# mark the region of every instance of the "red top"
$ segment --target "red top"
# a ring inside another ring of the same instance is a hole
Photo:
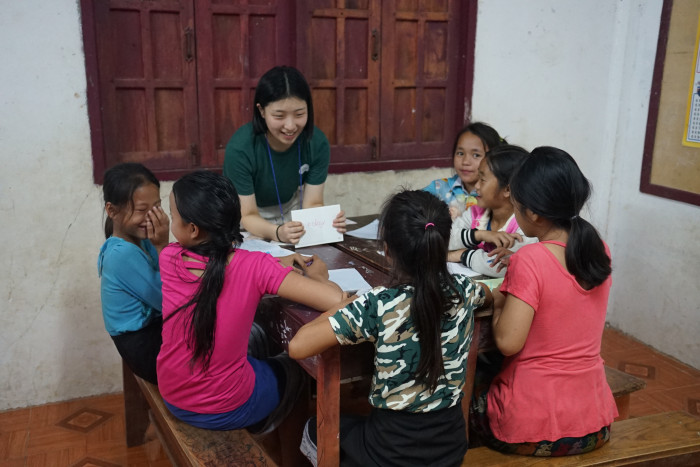
[[[501,291],[515,296],[532,306],[535,311],[531,327],[523,348],[516,354],[506,358],[501,372],[493,381],[488,394],[488,417],[495,438],[508,443],[554,441],[564,437],[581,437],[609,425],[618,414],[612,393],[607,383],[600,351],[611,279],[607,278],[604,283],[588,291],[582,288],[543,243],[551,243],[566,246],[559,242],[542,242],[524,246],[512,256]]]
[[[184,265],[183,255],[206,262],[206,258],[184,249],[177,242],[165,247],[160,256],[160,265],[163,284],[163,316],[162,345],[157,360],[157,369],[159,390],[166,401],[181,409],[203,414],[217,414],[234,410],[246,402],[252,393],[255,381],[255,374],[247,359],[247,348],[254,316],[261,297],[267,293],[276,294],[282,281],[292,269],[283,267],[276,258],[262,252],[251,252],[237,249],[225,271],[225,282],[217,303],[217,312],[213,351],[207,373],[202,373],[200,364],[190,365],[192,353],[188,347],[185,332],[191,316],[189,309],[174,312],[194,295],[201,280]],[[204,270],[205,263],[188,261],[187,266]]]

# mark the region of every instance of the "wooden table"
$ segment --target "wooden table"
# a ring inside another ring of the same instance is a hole
[[[383,253],[384,248],[382,244],[379,240],[370,240],[360,238],[345,234],[343,241],[333,245],[344,252],[359,259],[375,268],[388,274],[390,273],[390,266],[386,258]],[[377,218],[376,214],[351,217],[357,224],[347,226],[349,232],[365,226]]]

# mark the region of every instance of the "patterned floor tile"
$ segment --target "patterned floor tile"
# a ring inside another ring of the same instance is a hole
[[[85,433],[89,432],[106,421],[113,416],[113,414],[89,408],[84,408],[59,421],[57,425],[65,428]]]

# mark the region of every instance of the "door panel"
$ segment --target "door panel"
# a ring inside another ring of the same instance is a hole
[[[238,1],[234,0],[195,0],[197,16],[197,48],[200,134],[203,166],[220,169],[223,164],[226,144],[238,128],[251,120],[254,91],[258,80],[269,69],[277,65],[293,65],[293,41],[289,40],[291,36],[292,2],[281,0]]]
[[[305,75],[312,89],[314,104],[315,123],[327,136],[331,145],[331,168],[341,166],[359,170],[376,155],[376,147],[379,137],[379,54],[372,51],[380,46],[378,32],[381,24],[379,0],[350,1],[338,0],[306,0],[298,2],[297,22],[299,33],[297,37],[297,65]]]
[[[463,122],[461,111],[463,104],[459,102],[458,73],[460,61],[457,20],[460,16],[460,4],[457,0],[429,1],[392,0],[383,2],[382,19],[382,73],[381,148],[379,157],[382,162],[420,160],[435,160],[437,164],[449,158],[453,136]]]
[[[96,36],[101,102],[101,116],[104,141],[105,165],[109,167],[119,162],[132,161],[141,162],[156,170],[186,169],[197,163],[190,155],[190,145],[198,139],[196,119],[191,119],[197,112],[195,73],[194,63],[185,61],[186,45],[182,31],[193,24],[193,6],[190,1],[158,0],[146,3],[112,0],[95,3]]]

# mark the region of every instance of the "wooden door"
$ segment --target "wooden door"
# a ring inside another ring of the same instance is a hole
[[[122,161],[144,162],[161,179],[173,179],[196,168],[221,169],[228,140],[237,129],[251,119],[254,88],[264,72],[276,65],[294,65],[304,73],[312,87],[316,125],[327,135],[331,145],[331,172],[340,172],[448,166],[453,136],[469,115],[476,1],[440,0],[81,0],[88,84],[88,100],[95,166],[95,179],[100,182],[104,169]]]
[[[119,162],[132,161],[143,163],[155,171],[180,172],[195,166],[197,161],[192,158],[191,145],[198,140],[197,116],[197,96],[193,38],[182,33],[193,28],[194,12],[191,0],[152,0],[148,2],[136,2],[125,0],[94,1],[94,9],[98,67],[100,80],[100,113],[104,146],[105,167],[109,167]]]

